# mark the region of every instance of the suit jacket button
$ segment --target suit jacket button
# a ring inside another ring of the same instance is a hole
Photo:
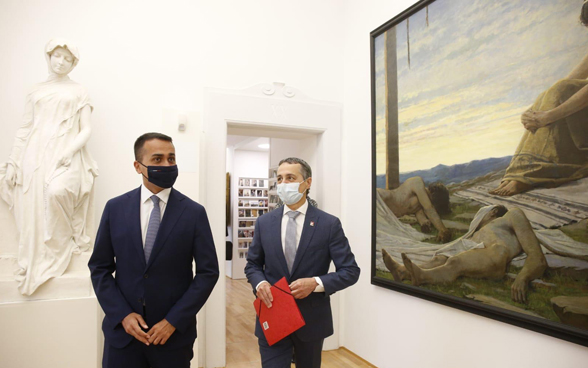
[[[144,274],[143,278],[144,277],[146,279],[149,277],[148,274]]]
[[[143,299],[142,298],[138,298],[138,302],[141,303],[143,302]]]

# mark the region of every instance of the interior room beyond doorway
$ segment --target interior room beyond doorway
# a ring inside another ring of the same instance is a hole
[[[276,187],[276,172],[280,160],[287,157],[299,157],[307,161],[312,167],[316,160],[317,135],[296,133],[293,138],[265,137],[231,134],[230,128],[227,137],[226,171],[229,179],[228,183],[227,230],[227,239],[226,276],[236,280],[245,279],[244,269],[249,247],[253,239],[254,226],[257,218],[275,208],[278,202]],[[314,200],[321,200],[315,196]]]

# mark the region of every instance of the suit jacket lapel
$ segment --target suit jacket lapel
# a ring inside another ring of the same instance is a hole
[[[131,242],[131,246],[136,250],[139,258],[144,266],[146,265],[142,239],[140,214],[141,200],[141,187],[129,194],[129,204],[126,210],[126,217],[128,226],[128,230]]]
[[[313,235],[318,222],[318,214],[314,207],[309,204],[305,218],[302,232],[296,255],[292,269],[291,276],[295,273],[297,266],[299,265],[304,254],[309,245]],[[312,221],[313,225],[309,226]]]
[[[289,274],[287,264],[284,253],[283,249],[283,245],[281,239],[281,227],[284,207],[273,211],[272,214],[274,215],[272,219],[271,231],[271,235],[270,239],[272,239],[272,244],[277,244],[274,248],[277,257],[284,274],[289,280]]]
[[[169,235],[183,212],[185,207],[181,202],[184,198],[183,196],[173,189],[172,188],[166,207],[163,218],[161,222],[149,260],[147,263],[147,269],[152,263],[162,249]]]

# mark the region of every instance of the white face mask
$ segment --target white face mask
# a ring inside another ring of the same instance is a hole
[[[292,205],[298,202],[303,197],[303,193],[299,193],[299,187],[301,183],[295,182],[293,183],[282,183],[277,185],[277,193],[280,199],[287,205]]]

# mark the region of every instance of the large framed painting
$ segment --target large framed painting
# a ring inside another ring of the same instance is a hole
[[[571,0],[430,0],[419,2],[371,33],[373,203],[372,226],[372,284],[443,304],[588,346],[588,26],[588,2]]]

